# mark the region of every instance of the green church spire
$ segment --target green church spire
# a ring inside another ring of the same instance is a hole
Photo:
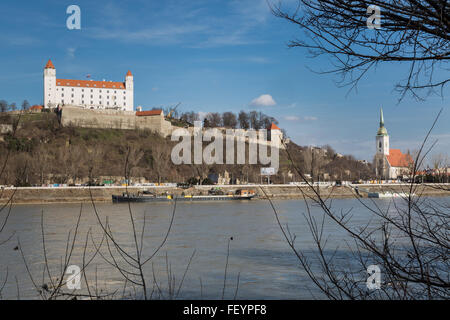
[[[384,126],[384,122],[383,111],[381,107],[380,110],[380,126],[377,133],[378,136],[387,136],[388,134],[386,128]]]

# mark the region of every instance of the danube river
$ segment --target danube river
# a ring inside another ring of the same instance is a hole
[[[245,202],[223,202],[177,203],[172,227],[165,243],[152,259],[142,267],[149,293],[154,292],[153,297],[168,298],[176,296],[183,299],[221,299],[224,292],[224,299],[298,299],[323,298],[304,271],[283,237],[269,202],[264,200]],[[49,282],[44,257],[41,222],[42,215],[48,264],[52,277],[58,277],[65,258],[67,237],[73,237],[78,216],[81,208],[81,218],[70,264],[82,266],[84,247],[87,240],[85,262],[96,252],[92,240],[99,246],[103,235],[91,203],[84,203],[82,209],[79,204],[19,205],[13,207],[5,228],[0,234],[0,242],[11,239],[0,246],[0,289],[3,284],[2,299],[40,299],[25,266],[21,251],[18,247],[19,240],[28,267],[35,283],[39,287]],[[113,265],[115,260],[124,270],[137,271],[128,268],[111,242],[104,240],[98,253],[86,268],[86,275],[91,288],[98,287],[98,292],[107,293],[116,292],[116,298],[123,297],[123,292],[133,293],[134,289],[124,281],[124,277]],[[154,204],[131,204],[131,210],[136,221],[135,227],[138,232],[137,241],[141,241],[140,233],[144,228],[142,256],[145,260],[159,247],[165,237],[171,221],[173,205],[164,203]],[[311,234],[303,216],[306,211],[305,201],[300,200],[282,200],[274,202],[283,226],[288,225],[291,233],[296,235],[296,245],[305,255],[313,257],[316,252]],[[129,254],[135,258],[135,248],[128,204],[96,204],[101,221],[108,220],[116,242]],[[378,226],[377,221],[357,199],[333,199],[332,209],[337,212],[352,209],[351,226],[361,226],[373,219],[370,223],[372,227]],[[338,246],[337,259],[349,263],[350,255],[346,241],[350,238],[331,221],[325,220],[324,232],[329,237],[328,250],[334,250]],[[394,208],[388,204],[393,200],[363,199],[364,203],[372,207]],[[314,205],[310,207],[313,216],[319,220],[323,215],[320,208]],[[194,255],[180,290],[178,290],[186,268],[194,251]],[[86,293],[86,284],[83,278],[77,292]],[[440,203],[450,202],[449,196],[434,199]],[[224,289],[224,273],[227,264],[226,284]],[[5,216],[5,210],[0,214],[1,222]],[[227,261],[228,242],[229,246],[228,266]],[[92,236],[87,236],[89,229]],[[362,272],[361,281],[365,280]],[[236,289],[239,274],[239,285]]]

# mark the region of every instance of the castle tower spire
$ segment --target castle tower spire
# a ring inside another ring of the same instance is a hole
[[[52,59],[49,59],[44,69],[55,69],[55,68],[51,60]]]

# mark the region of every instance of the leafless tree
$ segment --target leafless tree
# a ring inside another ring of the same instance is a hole
[[[230,112],[224,112],[222,116],[223,122],[224,127],[231,128],[236,128],[237,122],[236,116],[234,113]]]
[[[249,129],[250,126],[248,114],[244,111],[240,111],[238,117],[239,127],[242,129]]]
[[[8,107],[8,103],[4,100],[0,100],[0,112],[4,113],[5,112],[7,111]]]
[[[208,113],[205,118],[206,119],[208,124],[209,124],[209,127],[218,127],[222,126],[223,122],[222,121],[222,116],[220,113],[214,112],[212,113]]]
[[[401,100],[408,92],[417,99],[423,99],[421,92],[425,90],[427,95],[439,88],[442,94],[444,87],[450,80],[448,76],[448,62],[450,58],[450,8],[447,0],[404,0],[370,1],[358,0],[354,1],[338,0],[298,0],[294,7],[279,3],[270,2],[273,14],[299,27],[306,34],[292,40],[287,45],[292,48],[298,47],[307,49],[313,57],[324,55],[331,58],[332,68],[319,73],[335,73],[342,77],[338,84],[355,87],[361,78],[366,75],[379,64],[389,62],[409,64],[409,69],[404,80],[400,80],[396,85]],[[372,5],[380,7],[381,27],[368,29],[367,19],[375,12],[367,9]]]
[[[165,146],[167,145],[160,144],[156,144],[152,150],[152,155],[153,161],[152,166],[157,175],[158,181],[158,183],[161,183],[161,179],[165,173],[167,174],[168,169],[168,165],[170,158],[170,150]]]
[[[345,211],[333,209],[331,201],[323,198],[294,164],[294,168],[308,186],[311,192],[307,193],[299,186],[299,191],[305,200],[306,209],[303,215],[313,238],[316,254],[310,254],[299,249],[296,245],[296,237],[287,226],[282,225],[275,205],[272,200],[268,197],[277,221],[284,237],[305,271],[316,287],[329,299],[450,299],[449,264],[450,242],[449,233],[450,205],[421,196],[421,186],[414,183],[416,173],[433,146],[426,147],[429,136],[439,116],[439,114],[422,144],[415,160],[411,183],[405,191],[406,195],[390,204],[388,208],[383,208],[376,201],[369,202],[355,197],[371,216],[366,225],[352,225],[351,209]],[[331,245],[324,227],[327,222],[335,225],[353,240],[345,249],[350,253],[346,256],[341,255],[343,248]],[[369,265],[378,265],[382,273],[382,282],[379,290],[368,290],[366,285]],[[312,206],[317,206],[323,213],[322,217],[312,212]]]
[[[29,104],[28,100],[24,100],[22,104],[22,111],[26,111],[30,108],[30,104]]]

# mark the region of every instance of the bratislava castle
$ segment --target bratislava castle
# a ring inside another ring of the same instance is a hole
[[[130,111],[134,111],[134,98],[133,77],[132,72],[128,71],[125,78],[125,82],[99,81],[87,80],[59,79],[56,78],[56,70],[51,60],[49,60],[44,69],[44,108],[54,108],[66,105],[77,106],[89,109],[112,109]]]

